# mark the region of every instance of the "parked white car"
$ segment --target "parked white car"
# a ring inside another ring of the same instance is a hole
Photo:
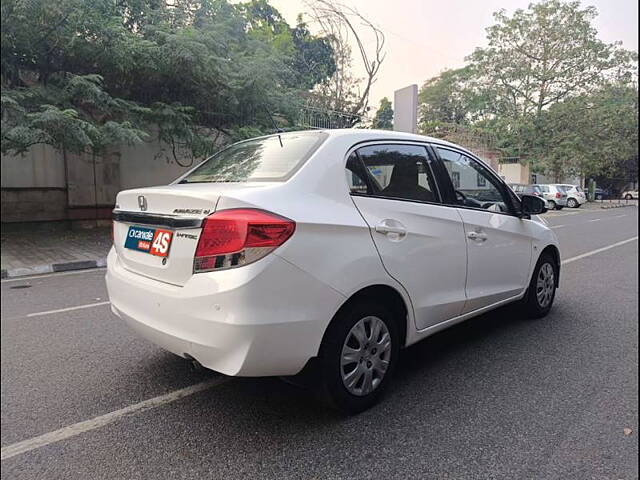
[[[638,190],[629,190],[622,193],[622,198],[627,200],[636,199],[639,197]]]
[[[569,184],[555,184],[554,186],[561,189],[564,189],[567,195],[566,205],[570,208],[579,208],[583,204],[587,202],[587,197],[584,191],[581,187]]]
[[[109,253],[106,279],[113,312],[146,338],[169,351],[229,376],[290,376],[311,371],[334,406],[356,413],[372,405],[387,388],[401,349],[443,329],[508,303],[520,302],[528,315],[541,318],[551,310],[559,278],[560,260],[556,236],[536,214],[544,212],[543,201],[530,195],[519,199],[493,171],[471,153],[452,144],[417,135],[363,129],[283,133],[237,143],[219,152],[168,186],[134,189],[118,193],[114,215],[114,246]]]
[[[540,189],[544,198],[546,199],[551,210],[562,210],[567,204],[568,196],[564,188],[557,186],[553,184],[536,184]]]

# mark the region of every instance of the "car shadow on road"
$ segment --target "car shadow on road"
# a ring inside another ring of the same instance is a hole
[[[508,305],[448,328],[410,346],[402,351],[400,362],[396,371],[396,381],[410,380],[414,374],[424,374],[423,370],[440,361],[444,360],[458,352],[468,349],[471,345],[491,339],[498,332],[503,333],[512,328],[519,328],[533,321],[524,317],[520,309],[512,305]]]
[[[443,362],[456,363],[457,354],[465,354],[477,344],[491,343],[490,339],[497,334],[512,336],[509,330],[526,328],[531,321],[523,318],[515,307],[504,307],[450,328],[403,350],[390,391],[381,404],[357,417],[348,417],[327,407],[312,390],[289,384],[277,378],[233,378],[227,383],[204,394],[220,408],[224,404],[223,408],[229,417],[240,420],[246,415],[252,416],[254,422],[253,427],[268,433],[274,426],[273,422],[285,421],[292,427],[296,425],[303,429],[323,428],[330,424],[356,421],[355,418],[365,418],[369,415],[378,415],[382,411],[392,415],[395,397],[417,388],[425,388],[424,383],[429,381],[429,375],[437,372]],[[408,394],[409,402],[415,401],[413,395]],[[409,405],[410,408],[419,408],[419,405]],[[431,395],[438,395],[435,390]]]

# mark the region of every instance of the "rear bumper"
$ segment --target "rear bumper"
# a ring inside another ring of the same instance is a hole
[[[125,269],[112,249],[108,257],[106,279],[113,312],[128,323],[140,335],[167,350],[184,357],[193,357],[204,366],[227,375],[250,376],[292,375],[298,373],[309,359],[317,355],[326,326],[344,299],[339,293],[274,254],[248,266],[224,271],[196,274],[181,288],[141,276]]]

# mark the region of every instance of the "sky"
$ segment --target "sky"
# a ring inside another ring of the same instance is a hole
[[[382,65],[377,82],[373,86],[370,101],[371,107],[377,107],[381,98],[386,96],[393,100],[393,91],[411,84],[421,86],[424,81],[436,75],[444,69],[457,68],[464,65],[464,58],[478,46],[485,46],[485,28],[494,23],[492,13],[503,8],[510,13],[519,8],[526,9],[531,0],[341,0],[344,4],[353,7],[382,30],[386,37],[386,57]],[[594,21],[601,40],[610,43],[621,41],[624,48],[638,51],[638,0],[582,0],[582,7],[595,6],[600,16]],[[305,4],[299,0],[270,0],[271,4],[280,11],[290,25],[295,24],[297,15],[305,11]],[[354,61],[354,71],[361,71],[356,66]]]

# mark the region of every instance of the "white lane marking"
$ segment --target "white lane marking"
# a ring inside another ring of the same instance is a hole
[[[111,304],[108,300],[103,302],[100,302],[64,308],[53,310],[46,311],[27,314],[26,317],[34,317],[41,316],[70,311],[95,307]]]
[[[228,381],[231,377],[219,377],[145,400],[136,404],[84,421],[29,439],[3,447],[0,454],[0,459],[4,460],[53,443],[58,442],[107,425],[125,416],[162,406]]]
[[[598,218],[594,219],[588,220],[588,222],[596,222],[602,220],[601,218]]]
[[[96,267],[96,268],[77,270],[66,272],[56,272],[45,274],[20,277],[12,278],[8,279],[4,279],[0,282],[3,283],[20,281],[42,279],[50,277],[58,277],[62,276],[83,274],[92,273],[105,273],[101,272],[107,268],[105,267]]]
[[[612,218],[620,218],[628,216],[625,214],[621,214],[623,215],[617,215]]]
[[[636,236],[631,238],[606,246],[577,256],[571,257],[562,261],[562,265],[563,265],[597,254],[614,248],[634,241],[638,241],[638,236]]]
[[[559,225],[552,226],[549,228],[556,229],[563,228],[567,226],[566,224],[563,224]]]

